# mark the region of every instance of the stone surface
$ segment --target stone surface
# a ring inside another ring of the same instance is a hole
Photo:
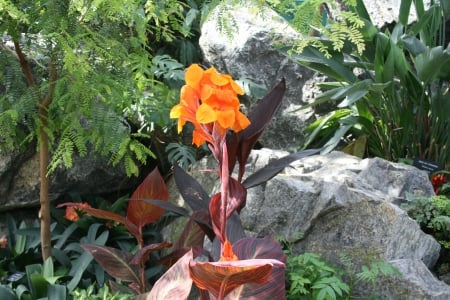
[[[74,167],[69,169],[59,168],[50,176],[50,199],[53,200],[64,194],[71,192],[75,192],[83,195],[119,193],[121,191],[126,191],[136,186],[140,182],[140,178],[128,178],[125,173],[123,166],[119,165],[115,167],[108,165],[106,160],[92,153],[90,153],[84,157],[74,157]],[[25,207],[35,207],[39,205],[39,189],[40,185],[39,172],[39,157],[33,150],[33,145],[25,151],[21,153],[2,154],[0,158],[0,212]]]
[[[437,280],[428,269],[433,267],[439,257],[440,247],[433,237],[421,231],[419,225],[397,206],[405,197],[406,193],[420,193],[424,195],[433,195],[433,190],[426,173],[411,166],[389,162],[378,158],[362,159],[339,152],[333,152],[326,155],[317,155],[301,159],[264,184],[248,190],[246,207],[241,211],[241,217],[244,228],[250,236],[264,236],[271,234],[282,236],[292,243],[294,254],[309,252],[317,253],[334,263],[341,264],[342,255],[350,256],[353,267],[360,270],[361,266],[380,259],[391,263],[401,271],[402,277],[388,278],[385,283],[374,286],[355,286],[355,292],[361,295],[374,294],[383,295],[382,299],[448,299],[449,287],[444,283]],[[192,174],[205,188],[210,194],[217,190],[217,177],[201,170],[215,168],[214,160],[205,158],[193,167]],[[246,167],[246,176],[275,159],[284,156],[288,152],[262,149],[253,151]]]
[[[256,12],[255,7],[247,6],[231,7],[232,13],[234,33],[232,36],[218,29],[217,9],[212,12],[202,26],[201,31],[200,44],[206,63],[215,67],[220,71],[231,74],[235,79],[246,78],[263,86],[268,90],[277,84],[282,78],[286,78],[286,93],[280,109],[259,141],[266,147],[274,149],[292,150],[299,147],[304,138],[303,130],[307,122],[311,121],[314,115],[312,109],[298,110],[315,95],[310,92],[304,93],[304,86],[310,87],[314,81],[313,72],[304,67],[294,63],[280,53],[273,44],[277,38],[292,39],[297,38],[298,34],[289,26],[287,22],[270,9],[265,10],[261,13]]]

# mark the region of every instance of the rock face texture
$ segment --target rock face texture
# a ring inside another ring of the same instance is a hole
[[[397,205],[404,201],[406,193],[420,193],[424,195],[433,195],[433,190],[426,173],[411,166],[389,162],[378,158],[362,159],[339,152],[333,152],[326,155],[316,155],[299,160],[266,183],[248,190],[246,206],[241,212],[242,223],[248,235],[263,237],[270,234],[280,235],[292,243],[295,254],[314,252],[337,264],[342,264],[342,255],[350,257],[353,267],[360,270],[361,266],[379,260],[390,262],[403,274],[399,277],[382,280],[375,286],[355,286],[355,293],[363,299],[369,295],[380,295],[382,299],[450,299],[450,287],[433,276],[429,269],[434,266],[439,256],[440,246],[431,236],[422,232],[418,224],[412,219]],[[264,166],[271,160],[284,156],[287,152],[262,149],[253,151],[246,168],[247,175]],[[216,178],[200,170],[214,168],[214,161],[204,159],[194,167],[192,174],[204,187],[208,193],[213,193],[217,186]],[[180,202],[179,198],[172,200]]]
[[[59,168],[51,176],[50,197],[52,201],[63,194],[74,192],[86,195],[93,194],[108,194],[126,190],[136,186],[140,182],[138,178],[128,178],[121,166],[113,167],[100,157],[91,153],[82,158],[78,157],[74,159],[74,167],[67,170],[63,168]],[[23,153],[12,153],[0,155],[0,212],[25,207],[36,207],[39,203],[39,187],[40,183],[39,174],[39,156],[32,150],[35,148],[31,147]]]
[[[262,15],[250,7],[238,7],[233,9],[233,30],[235,34],[231,35],[219,30],[218,22],[220,21],[217,10],[212,12],[201,28],[200,46],[206,63],[215,67],[221,72],[229,73],[236,79],[245,78],[261,85],[268,90],[277,84],[282,78],[286,79],[286,93],[280,110],[265,132],[260,141],[264,146],[273,149],[292,150],[298,148],[304,137],[302,132],[307,121],[314,117],[311,109],[298,111],[308,100],[314,97],[310,92],[304,92],[304,87],[312,85],[314,73],[304,67],[294,63],[280,53],[274,45],[274,41],[279,38],[288,39],[298,38],[298,34],[289,26],[287,22],[268,8]]]

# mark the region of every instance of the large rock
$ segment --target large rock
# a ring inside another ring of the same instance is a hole
[[[264,236],[269,234],[280,235],[292,243],[294,254],[306,252],[314,252],[337,264],[341,264],[342,255],[350,257],[354,268],[358,269],[377,260],[392,262],[402,273],[401,277],[391,278],[381,285],[373,286],[355,286],[355,292],[364,291],[363,295],[372,294],[383,295],[382,299],[450,299],[450,287],[435,278],[428,269],[433,267],[439,257],[440,247],[433,237],[422,232],[418,224],[395,204],[401,203],[407,193],[420,193],[424,195],[433,195],[433,190],[426,173],[411,166],[389,162],[378,158],[362,159],[339,152],[333,152],[326,155],[318,155],[305,158],[294,163],[265,184],[248,190],[246,207],[241,211],[241,217],[244,228],[249,235]],[[217,188],[217,176],[199,171],[216,167],[212,159],[204,159],[197,164],[192,171],[193,175],[205,188],[208,193],[213,193]],[[267,164],[271,160],[284,156],[287,152],[262,149],[253,151],[246,167],[247,175]],[[174,200],[183,203],[179,198]]]
[[[81,195],[104,194],[109,194],[127,191],[131,188],[136,187],[139,182],[140,178],[128,178],[122,165],[115,167],[107,164],[107,160],[93,153],[90,153],[84,157],[74,157],[74,165],[71,169],[59,168],[50,176],[50,199],[53,200],[60,196],[71,192],[75,192]],[[39,190],[40,186],[39,169],[39,155],[33,151],[33,146],[22,152],[16,152],[0,155],[0,212],[12,210],[25,207],[35,207],[39,205]]]
[[[316,96],[309,92],[304,95],[304,86],[312,87],[313,77],[313,72],[291,61],[280,53],[274,45],[274,41],[279,38],[288,39],[295,39],[299,36],[289,25],[286,21],[270,9],[266,9],[261,13],[250,5],[243,6],[228,7],[232,11],[233,31],[232,35],[219,29],[219,23],[223,17],[219,13],[220,8],[216,8],[202,25],[199,43],[206,63],[215,66],[219,71],[229,73],[235,78],[246,78],[269,89],[278,83],[282,78],[286,79],[286,93],[280,110],[265,131],[260,141],[266,148],[292,150],[299,147],[304,138],[303,130],[307,123],[311,121],[314,113],[311,109],[298,111],[308,100],[305,95],[312,99]]]

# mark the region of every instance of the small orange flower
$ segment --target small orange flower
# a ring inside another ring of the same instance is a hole
[[[67,220],[75,222],[76,221],[80,219],[78,212],[73,206],[69,206],[65,208],[67,209],[66,210],[65,217]],[[82,203],[81,206],[84,207],[92,207],[87,203]]]
[[[79,218],[79,216],[74,207],[67,207],[66,209],[65,218],[70,221],[74,222],[78,220]]]
[[[220,257],[219,261],[236,261],[240,259],[233,253],[232,246],[228,239],[224,241],[223,248],[221,258]]]
[[[186,122],[190,122],[194,125],[193,142],[198,147],[206,141],[213,143],[214,141],[212,137],[213,128],[216,127],[216,132],[220,132],[223,137],[226,134],[227,130],[231,129],[237,132],[246,128],[250,123],[247,117],[240,112],[240,104],[238,96],[244,94],[243,91],[230,75],[218,73],[216,69],[212,67],[204,71],[198,64],[194,64],[186,69],[185,80],[186,84],[182,87],[180,95],[180,103],[173,107],[170,113],[170,118],[178,118],[178,132],[182,132],[181,131]]]
[[[8,240],[6,235],[2,235],[4,236],[0,237],[0,248],[6,248],[8,244]]]

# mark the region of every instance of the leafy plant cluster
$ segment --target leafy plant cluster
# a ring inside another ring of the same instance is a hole
[[[351,257],[345,254],[340,254],[340,265],[335,265],[325,259],[317,254],[308,252],[297,255],[293,255],[292,243],[283,237],[277,237],[283,245],[288,256],[287,261],[286,277],[287,283],[287,299],[321,300],[351,299],[355,296],[353,289],[356,283],[360,283],[368,284],[374,287],[384,278],[395,276],[400,276],[401,274],[394,266],[381,260],[375,260],[368,263],[370,264],[356,267]],[[368,295],[363,295],[368,299],[377,299],[377,295]]]
[[[346,44],[350,43],[355,46],[356,50],[361,55],[364,51],[366,46],[361,28],[366,24],[354,10],[358,4],[356,0],[332,1],[309,0],[301,1],[294,1],[286,0],[276,1],[268,0],[267,3],[288,20],[292,27],[302,34],[302,38],[295,42],[293,49],[294,52],[301,53],[305,47],[310,46],[318,49],[323,53],[326,58],[331,58],[335,52],[341,52]],[[329,51],[330,47],[333,52]]]
[[[445,248],[450,249],[450,238],[449,234],[450,228],[450,199],[444,195],[426,196],[415,194],[407,194],[406,201],[401,207],[406,210],[409,216],[416,220],[424,231],[434,236],[439,243]]]
[[[426,9],[423,1],[401,0],[398,22],[393,28],[382,31],[374,26],[361,0],[347,2],[348,14],[354,22],[346,25],[352,30],[341,36],[352,37],[352,31],[359,32],[359,38],[346,40],[339,44],[324,30],[320,31],[320,37],[311,37],[315,42],[299,48],[294,43],[281,50],[292,60],[328,76],[331,80],[320,85],[323,91],[312,105],[330,103],[335,106],[330,112],[313,123],[306,129],[307,135],[304,147],[324,145],[324,153],[337,147],[351,153],[361,156],[377,156],[393,161],[404,159],[422,158],[437,162],[445,166],[449,162],[450,152],[448,148],[450,135],[448,81],[449,83],[450,51],[446,44],[445,33],[445,21],[449,12],[445,1],[433,1]],[[414,6],[417,17],[416,22],[410,24],[408,17]]]

